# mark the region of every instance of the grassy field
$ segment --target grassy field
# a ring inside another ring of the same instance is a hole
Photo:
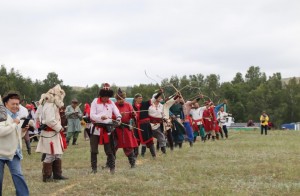
[[[22,165],[24,174],[30,190],[31,195],[148,195],[300,195],[300,131],[272,131],[266,136],[254,131],[231,131],[228,140],[209,141],[205,143],[197,141],[192,148],[186,142],[182,149],[176,149],[171,153],[168,148],[167,155],[163,155],[159,152],[157,158],[153,161],[148,150],[144,158],[139,156],[136,168],[131,169],[122,149],[117,152],[116,173],[112,176],[108,170],[101,170],[96,174],[90,174],[90,165],[89,142],[84,140],[81,134],[78,146],[69,146],[63,157],[63,174],[71,179],[65,181],[42,183],[41,178],[42,163],[40,161],[40,154],[34,153],[29,156],[24,149],[24,158]],[[15,195],[15,190],[9,172],[6,166],[4,181],[3,195]],[[103,146],[100,146],[100,153],[98,157],[98,166],[104,165],[106,159],[103,150]],[[34,150],[37,143],[31,143]]]

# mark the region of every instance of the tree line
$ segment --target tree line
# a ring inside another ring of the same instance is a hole
[[[246,122],[251,119],[255,122],[258,122],[262,111],[266,111],[269,116],[271,121],[278,127],[283,123],[296,122],[300,121],[300,81],[296,78],[292,78],[286,82],[282,81],[281,73],[275,73],[267,78],[266,74],[260,71],[259,66],[250,66],[245,75],[237,72],[234,78],[229,82],[220,82],[220,76],[215,74],[205,76],[201,74],[185,75],[181,77],[175,75],[168,78],[162,79],[160,85],[156,82],[149,84],[140,84],[121,88],[126,91],[128,97],[132,97],[137,93],[141,93],[145,99],[150,99],[155,91],[163,88],[166,97],[173,95],[176,92],[175,89],[180,91],[185,100],[194,99],[198,94],[203,94],[205,100],[210,100],[217,104],[222,102],[226,98],[228,112],[233,114],[236,122]],[[46,92],[51,88],[58,84],[65,90],[66,94],[64,101],[66,105],[69,105],[72,99],[76,98],[82,103],[91,103],[94,98],[98,96],[99,89],[102,84],[95,84],[80,91],[76,90],[69,85],[65,85],[55,72],[50,72],[45,79],[41,81],[23,77],[17,70],[13,69],[8,71],[4,65],[1,65],[0,74],[0,91],[1,95],[10,90],[14,90],[19,91],[26,104],[40,99],[41,94]],[[118,87],[112,83],[112,88],[115,93]]]

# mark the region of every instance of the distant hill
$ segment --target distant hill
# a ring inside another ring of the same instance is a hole
[[[290,78],[282,78],[282,81],[284,84],[288,84],[289,80],[292,80],[290,79],[295,78],[293,77],[288,77]],[[296,78],[297,81],[299,82],[300,81],[300,77],[295,77]]]
[[[72,86],[72,89],[76,91],[81,91],[87,87]]]

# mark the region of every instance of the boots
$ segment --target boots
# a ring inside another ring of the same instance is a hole
[[[43,162],[44,161],[46,157],[46,153],[43,153],[41,157],[41,162]]]
[[[193,141],[189,141],[190,148],[191,147],[193,146]]]
[[[129,162],[131,166],[131,168],[135,168],[135,164],[136,160],[134,152],[132,152],[128,157]]]
[[[69,178],[62,176],[62,163],[61,159],[57,159],[53,162],[52,166],[53,170],[53,179],[58,180],[65,180]]]
[[[105,166],[101,166],[101,167],[103,170],[106,169],[110,168],[109,163],[109,157],[107,155],[107,160]]]
[[[182,143],[178,143],[180,149],[181,147],[182,149]]]
[[[166,147],[161,147],[161,150],[163,154],[166,154]]]
[[[77,138],[73,138],[72,145],[77,145],[76,140],[77,142]]]
[[[108,159],[108,164],[110,169],[110,173],[113,174],[115,173],[115,156],[112,154],[108,154],[107,157],[108,157],[107,161]]]
[[[142,146],[141,152],[141,156],[144,157],[146,150],[146,146]]]
[[[47,163],[43,162],[43,167],[42,172],[43,178],[43,182],[47,182],[51,181],[52,169],[52,163]]]
[[[28,155],[31,155],[31,147],[30,140],[26,141],[25,139],[26,148],[27,148]]]
[[[150,148],[149,146],[149,149],[153,158],[157,157],[156,156],[156,154],[154,144],[151,144]]]
[[[97,153],[91,153],[91,165],[92,169],[91,173],[97,173]]]
[[[135,147],[134,150],[135,157],[137,158],[139,154],[139,147]]]

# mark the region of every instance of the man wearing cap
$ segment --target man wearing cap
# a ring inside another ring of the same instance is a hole
[[[138,141],[143,145],[142,150],[141,154],[142,156],[145,154],[146,148],[147,147],[149,148],[152,156],[154,159],[156,156],[156,154],[153,139],[153,134],[150,122],[149,113],[148,115],[148,110],[152,103],[151,100],[145,101],[143,101],[143,98],[141,94],[137,93],[134,97],[133,107],[136,112],[136,124],[138,129],[136,129],[137,137]],[[136,152],[136,157],[138,153],[139,152]]]
[[[98,148],[99,143],[104,146],[104,150],[107,157],[106,166],[110,168],[111,175],[115,173],[115,155],[114,136],[115,135],[111,133],[114,131],[112,115],[114,115],[117,119],[113,121],[121,124],[121,115],[119,111],[114,102],[112,102],[109,98],[113,96],[114,92],[110,89],[110,85],[108,83],[104,83],[102,88],[100,89],[98,98],[95,98],[91,104],[90,116],[93,124],[91,128],[90,144],[91,150],[91,161],[92,173],[97,173],[97,154],[99,153]]]
[[[116,128],[116,132],[117,142],[116,148],[123,148],[123,150],[128,159],[132,169],[135,167],[136,157],[135,158],[134,148],[138,147],[138,144],[136,139],[134,135],[133,129],[131,123],[131,121],[136,115],[131,104],[126,101],[125,102],[126,94],[127,93],[123,92],[119,87],[118,91],[115,96],[116,100],[116,105],[119,110],[121,115],[122,115],[122,119],[121,120],[122,124]]]
[[[65,114],[67,118],[68,122],[67,135],[66,140],[67,138],[67,144],[69,144],[70,139],[73,137],[72,145],[76,145],[77,144],[76,142],[78,138],[78,136],[81,131],[81,122],[80,122],[83,115],[78,105],[78,101],[75,97],[73,100],[72,98],[72,103],[66,107]]]
[[[0,129],[0,190],[0,195],[2,195],[2,189],[4,172],[4,168],[5,164],[7,165],[11,174],[14,184],[16,191],[16,196],[29,196],[29,191],[22,172],[20,160],[23,158],[22,153],[22,137],[28,129],[27,125],[25,129],[21,129],[21,125],[20,120],[17,115],[18,109],[19,111],[20,98],[19,94],[15,92],[8,92],[3,98],[4,107],[1,100],[0,109],[1,114]]]

